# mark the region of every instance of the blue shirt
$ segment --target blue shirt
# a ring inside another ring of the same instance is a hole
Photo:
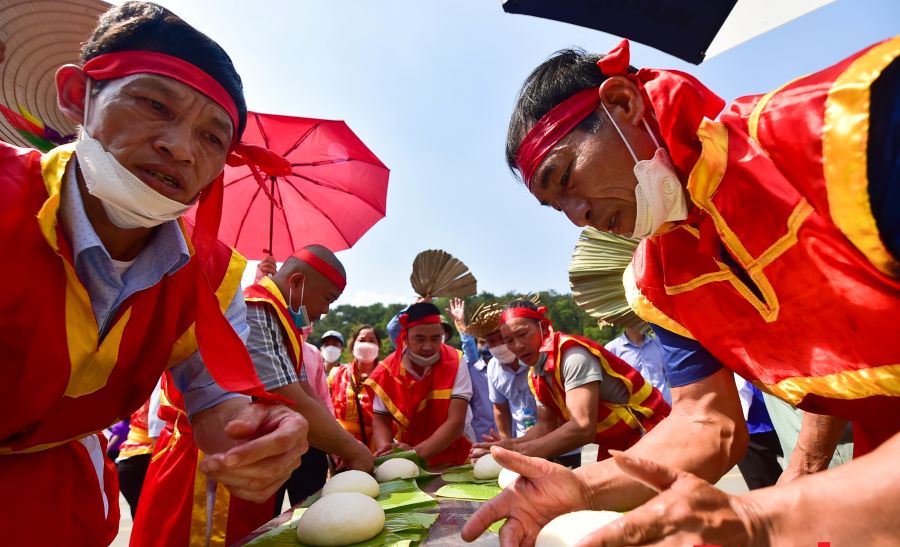
[[[479,354],[475,338],[465,333],[460,332],[464,357],[471,377],[473,393],[469,403],[472,411],[472,427],[476,436],[476,441],[481,442],[484,435],[488,434],[495,428],[492,403],[490,397],[487,370],[488,366]]]
[[[528,379],[529,367],[520,364],[516,371],[503,364],[496,358],[492,358],[487,365],[487,373],[490,401],[495,404],[508,404],[513,423],[513,437],[519,437],[525,434],[527,428],[525,420],[530,418],[533,426],[536,419],[537,406],[535,398],[529,387]]]
[[[123,275],[119,275],[112,259],[96,233],[85,212],[72,161],[67,169],[60,199],[59,221],[71,245],[76,273],[88,293],[101,339],[106,335],[120,305],[129,297],[158,283],[163,276],[173,274],[190,260],[190,252],[178,223],[174,221],[163,223],[154,230],[146,245]],[[217,385],[207,371],[198,352],[194,352],[190,357],[171,368],[176,387],[183,393],[185,406],[189,416],[216,405],[229,398],[243,396],[227,392]],[[226,317],[241,337],[246,340],[249,330],[246,321],[246,308],[241,290],[238,289],[226,312]]]
[[[645,335],[642,344],[636,345],[623,333],[605,345],[606,349],[623,360],[634,368],[652,385],[660,391],[664,399],[671,405],[671,396],[665,361],[665,351],[657,338]]]

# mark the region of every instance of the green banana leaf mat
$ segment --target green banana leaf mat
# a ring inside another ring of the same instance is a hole
[[[469,464],[450,468],[443,471],[440,478],[447,483],[458,483],[493,484],[497,484],[497,479],[475,479],[473,472],[473,465]]]

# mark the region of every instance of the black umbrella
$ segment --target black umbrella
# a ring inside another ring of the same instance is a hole
[[[834,1],[830,0],[791,0],[777,3],[771,0],[504,0],[503,8],[506,12],[546,18],[599,30],[650,46],[694,64],[699,64],[706,58],[721,52]]]

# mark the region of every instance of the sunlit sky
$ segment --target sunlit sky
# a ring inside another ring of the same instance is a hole
[[[560,22],[503,13],[499,0],[414,1],[162,0],[163,4],[220,43],[229,53],[243,79],[250,110],[315,118],[344,119],[391,170],[386,216],[351,249],[337,253],[348,270],[348,285],[338,304],[410,301],[414,296],[409,280],[413,258],[421,249],[442,248],[466,262],[478,280],[479,290],[497,293],[545,290],[570,291],[566,270],[579,230],[558,213],[540,206],[508,172],[503,153],[508,120],[519,86],[530,71],[555,51],[572,45],[603,53],[620,41],[618,37]],[[800,75],[823,68],[864,47],[900,32],[900,2],[893,0],[840,0],[696,66],[633,42],[632,64],[639,67],[675,68],[693,73],[725,99],[765,92]]]

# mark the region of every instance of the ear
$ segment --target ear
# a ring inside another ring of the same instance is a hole
[[[616,122],[637,126],[644,115],[646,106],[642,94],[636,85],[630,80],[622,76],[615,76],[609,78],[600,85],[599,92],[601,100],[608,110],[611,116],[616,116]],[[603,111],[602,107],[598,106],[598,111]]]
[[[296,272],[291,274],[288,280],[289,286],[299,289],[301,285],[305,279],[305,275],[301,272]]]
[[[61,111],[76,124],[84,125],[84,110],[85,96],[87,89],[86,83],[88,77],[79,66],[68,64],[60,67],[55,74],[58,99],[58,105]]]

